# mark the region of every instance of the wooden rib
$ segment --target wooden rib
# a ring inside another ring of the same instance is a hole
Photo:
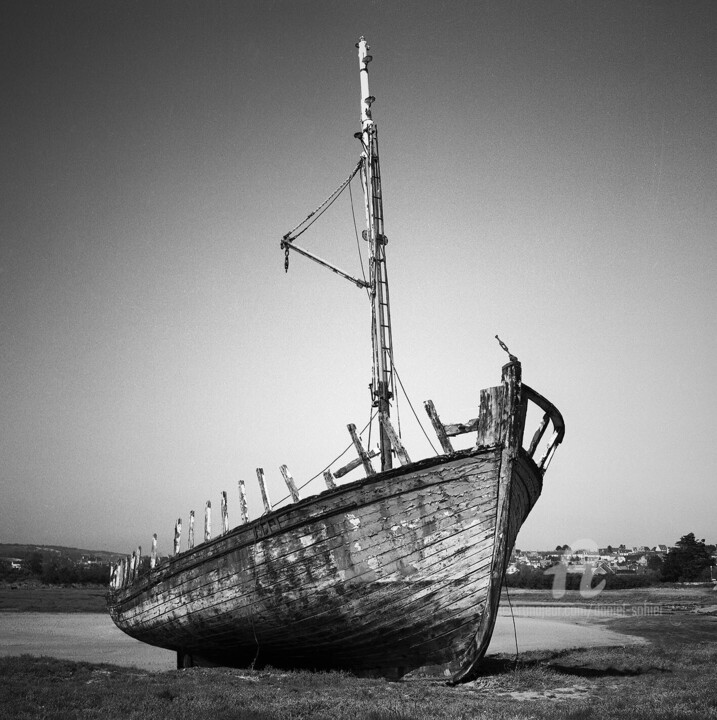
[[[289,471],[287,465],[283,464],[280,467],[281,473],[288,488],[292,498],[293,502],[299,502],[300,498],[299,493],[292,475]]]
[[[424,407],[431,421],[439,441],[445,453],[449,454],[453,453],[453,448],[435,408],[433,401],[431,399],[424,401]]]
[[[360,466],[363,462],[362,458],[356,458],[348,463],[344,466],[336,471],[334,475],[337,479],[345,475],[349,472]],[[380,454],[375,450],[370,450],[368,454],[369,458],[377,457]]]
[[[181,531],[182,523],[181,518],[178,518],[175,524],[174,539],[174,556],[178,555],[180,551],[180,545]]]
[[[211,501],[207,500],[205,506],[205,514],[204,537],[205,543],[211,539]]]
[[[249,521],[247,501],[246,494],[246,489],[244,480],[241,477],[238,481],[239,496],[240,502],[240,511],[243,525]]]
[[[271,502],[270,502],[265,482],[264,473],[263,468],[257,468],[256,471],[261,493],[263,503],[266,513],[270,513],[272,509]]]
[[[188,548],[190,549],[194,548],[195,544],[194,526],[195,520],[195,515],[194,510],[191,510],[189,516],[188,541]]]
[[[220,498],[221,508],[222,530],[222,534],[227,534],[229,527],[228,509],[227,500],[227,495],[226,491],[222,491]]]
[[[366,452],[357,434],[355,425],[351,423],[347,425],[347,427],[355,448],[364,467],[367,476],[375,475],[375,471],[370,461],[370,457]]]
[[[327,489],[331,490],[336,489],[336,485],[334,481],[334,477],[330,470],[325,470],[323,474]]]
[[[391,445],[397,456],[401,465],[406,465],[411,462],[410,458],[393,426],[387,413],[383,412],[379,412],[379,421],[389,438]]]

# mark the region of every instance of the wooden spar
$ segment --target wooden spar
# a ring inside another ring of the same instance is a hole
[[[157,533],[153,533],[152,544],[150,558],[150,569],[154,569],[157,563]]]
[[[364,467],[367,476],[375,475],[375,471],[371,463],[370,457],[365,451],[357,434],[355,425],[351,423],[347,425],[347,426],[355,448]]]
[[[135,578],[139,575],[141,568],[142,553],[142,549],[139,545],[136,552],[136,565]]]
[[[222,534],[227,534],[229,527],[228,512],[227,499],[227,495],[226,491],[222,491],[221,496],[221,507],[222,529]]]
[[[442,423],[435,408],[433,401],[431,399],[424,401],[424,407],[431,421],[439,441],[443,449],[444,453],[450,454],[453,453],[453,448]]]
[[[272,508],[269,498],[265,482],[264,476],[264,472],[262,468],[257,468],[256,471],[265,510],[266,513],[271,512]]]
[[[380,414],[390,415],[390,401],[393,396],[393,356],[388,284],[385,253],[386,238],[384,233],[382,195],[378,149],[377,130],[372,117],[371,106],[375,99],[369,92],[368,63],[373,59],[368,53],[369,47],[363,35],[357,44],[359,62],[361,93],[361,138],[364,150],[361,174],[366,210],[367,230],[366,237],[369,242],[369,262],[370,294],[372,305],[373,378],[371,386],[373,401]],[[391,438],[386,428],[382,423],[379,428],[379,441],[382,471],[392,468]]]
[[[352,282],[360,288],[368,288],[369,284],[348,274],[319,257],[294,244],[289,240],[282,240],[280,244],[282,249],[291,249],[306,257],[331,270],[337,274]]]
[[[353,470],[363,463],[363,461],[361,457],[354,459],[341,468],[340,468],[334,473],[334,477],[339,478],[345,475],[349,472]],[[377,457],[380,453],[373,449],[368,452],[368,458]]]
[[[194,510],[189,510],[189,530],[187,533],[187,547],[191,550],[194,546]]]
[[[287,465],[283,464],[280,466],[280,470],[291,495],[293,502],[299,502],[300,498],[299,493],[292,475],[289,471]]]
[[[401,465],[405,465],[411,462],[410,458],[397,433],[393,427],[387,414],[385,413],[379,413],[379,420],[381,425],[385,430],[396,453]]]
[[[475,418],[465,423],[446,424],[444,427],[447,436],[454,436],[477,431],[479,418]]]
[[[246,489],[244,480],[240,478],[238,481],[239,496],[240,502],[240,510],[242,521],[242,523],[246,523],[249,521],[247,501],[246,494]]]
[[[205,507],[205,519],[204,540],[206,543],[211,537],[211,501],[207,500]]]
[[[336,485],[334,481],[334,477],[330,470],[325,470],[323,474],[328,490],[332,490],[336,488]]]
[[[182,522],[180,517],[175,523],[174,542],[174,556],[178,555],[180,551],[180,542]]]
[[[550,415],[547,411],[543,417],[540,424],[533,437],[527,452],[532,457],[545,432],[545,431],[550,420]]]

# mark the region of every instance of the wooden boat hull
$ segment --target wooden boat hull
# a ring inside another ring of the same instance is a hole
[[[346,485],[271,513],[176,556],[125,587],[109,592],[108,607],[115,624],[128,634],[147,643],[177,651],[179,665],[206,664],[349,670],[357,674],[396,677],[424,665],[447,664],[456,683],[473,676],[492,634],[505,567],[519,530],[542,490],[542,471],[525,451],[502,441],[417,462]],[[504,440],[510,411],[499,415]]]

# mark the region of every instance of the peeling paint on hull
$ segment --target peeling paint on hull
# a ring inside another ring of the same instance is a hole
[[[490,575],[497,524],[497,497],[501,447],[474,451],[412,470],[412,465],[328,492],[238,528],[177,557],[111,598],[109,611],[117,625],[134,638],[210,663],[244,666],[254,662],[280,667],[342,668],[363,674],[398,675],[421,665],[456,662],[473,635],[491,591]],[[514,535],[541,491],[539,472],[513,482],[514,512],[520,517]]]
[[[521,384],[519,363],[504,366],[503,386],[481,391],[482,421],[478,421],[478,447],[416,462],[344,485],[267,514],[182,553],[108,594],[108,610],[119,628],[141,641],[178,652],[178,665],[206,664],[349,670],[357,674],[396,678],[423,665],[447,665],[454,683],[472,679],[491,639],[505,567],[520,527],[541,493],[545,456],[538,465],[522,444],[527,396],[550,410],[558,424],[556,445],[562,438],[562,417],[543,397]]]

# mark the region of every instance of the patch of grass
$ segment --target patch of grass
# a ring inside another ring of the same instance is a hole
[[[0,716],[22,720],[70,720],[90,717],[100,720],[191,720],[201,717],[216,720],[469,720],[569,720],[625,718],[632,720],[717,719],[717,688],[714,682],[717,642],[669,647],[636,646],[524,654],[517,663],[506,657],[492,658],[480,679],[452,689],[439,680],[415,679],[397,683],[356,678],[348,674],[241,670],[222,668],[197,668],[157,673],[130,668],[29,657],[0,658]]]
[[[21,612],[61,612],[65,613],[84,612],[107,613],[105,598],[107,589],[103,586],[90,585],[84,586],[70,587],[30,584],[15,586],[7,584],[0,584],[0,611]]]

